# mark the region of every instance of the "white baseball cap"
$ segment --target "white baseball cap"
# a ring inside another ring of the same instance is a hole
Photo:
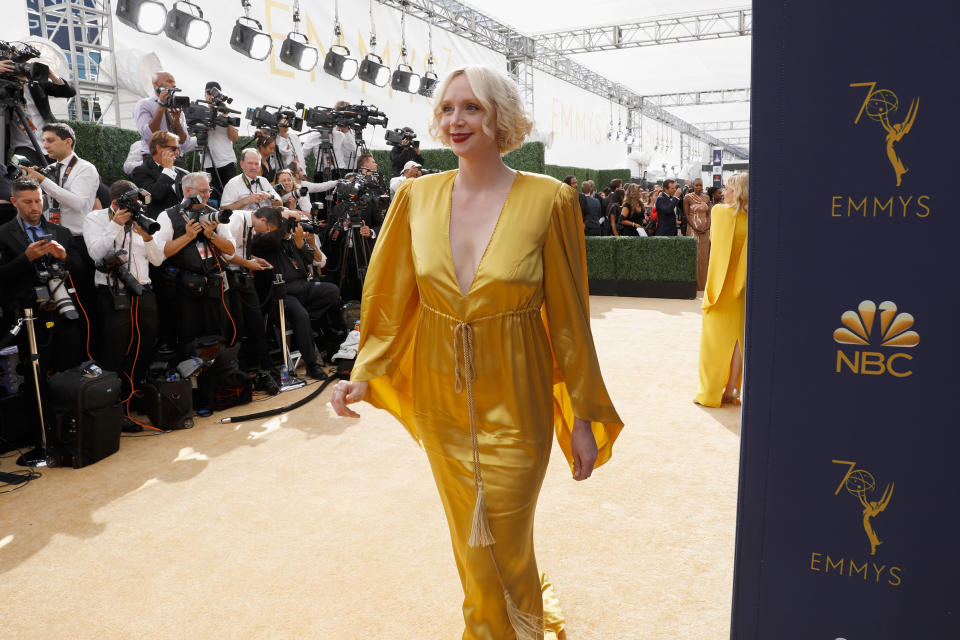
[[[404,173],[405,172],[414,167],[420,168],[422,165],[412,160],[406,162],[403,168]]]

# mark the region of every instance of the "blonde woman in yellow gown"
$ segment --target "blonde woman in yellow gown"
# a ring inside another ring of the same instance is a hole
[[[704,406],[718,407],[725,403],[738,402],[742,379],[742,361],[745,315],[745,286],[747,251],[748,174],[744,172],[731,175],[723,189],[724,202],[713,206],[711,213],[709,265],[702,306],[703,310],[699,368],[699,387],[694,401]]]
[[[533,546],[534,511],[552,448],[554,430],[575,480],[583,480],[608,459],[622,424],[602,381],[590,327],[582,220],[575,190],[550,177],[510,170],[500,156],[519,146],[533,125],[524,112],[517,86],[504,73],[489,67],[466,67],[450,73],[437,91],[431,133],[457,153],[460,169],[401,182],[383,226],[366,277],[361,306],[361,340],[351,382],[337,383],[331,403],[339,415],[358,417],[346,404],[363,400],[396,416],[425,450],[444,506],[463,593],[464,640],[564,639],[564,619],[548,579],[538,571]]]

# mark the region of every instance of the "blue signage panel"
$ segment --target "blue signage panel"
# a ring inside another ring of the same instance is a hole
[[[809,0],[802,2],[754,3],[747,320],[741,466],[732,637],[737,640],[855,640],[960,638],[960,606],[956,461],[960,448],[960,415],[954,402],[960,394],[956,245],[960,232],[960,212],[955,204],[956,90],[947,70],[955,59],[959,5],[923,0],[911,3]]]

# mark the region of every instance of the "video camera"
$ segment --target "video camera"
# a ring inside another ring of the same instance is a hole
[[[188,128],[192,134],[207,133],[214,128],[219,127],[240,126],[240,116],[233,117],[229,114],[239,114],[240,112],[224,106],[221,102],[201,100],[195,100],[185,108],[184,113]]]
[[[245,117],[256,128],[275,133],[282,126],[286,126],[298,132],[302,130],[303,124],[303,103],[296,103],[294,110],[288,107],[267,105],[260,107],[251,107],[247,109]]]
[[[169,109],[186,109],[190,104],[190,98],[187,96],[179,96],[175,95],[182,90],[177,87],[156,87],[155,89],[158,100],[161,105]],[[159,100],[159,97],[163,91],[167,91],[167,96],[165,100]]]
[[[353,178],[347,178],[339,180],[335,189],[335,196],[338,201],[333,210],[334,229],[338,225],[343,225],[348,219],[350,224],[354,229],[363,226],[363,212],[383,214],[388,208],[390,199],[389,195],[384,194],[382,187],[377,177],[358,174],[353,174]]]
[[[23,167],[32,165],[31,164],[30,160],[23,156],[14,154],[11,158],[11,162],[6,166],[6,176],[9,180],[14,181],[24,178],[27,174]]]
[[[145,231],[151,235],[155,234],[160,228],[160,224],[154,219],[147,216],[144,212],[143,205],[150,203],[152,197],[148,191],[141,189],[134,189],[126,192],[117,199],[117,206],[118,210],[126,210],[131,213],[130,223],[136,223]]]
[[[404,139],[410,139],[409,145],[417,146],[419,144],[416,133],[411,127],[404,127],[387,130],[385,136],[386,144],[393,147],[400,146],[408,146],[403,143]]]
[[[35,261],[36,267],[36,278],[39,285],[34,288],[36,299],[39,307],[48,310],[56,310],[67,319],[76,321],[79,317],[76,307],[70,295],[72,291],[67,288],[66,281],[68,274],[66,269],[61,262],[48,256]]]
[[[40,81],[47,78],[49,74],[49,66],[39,61],[28,62],[32,59],[38,57],[42,54],[35,48],[25,43],[12,43],[0,40],[0,60],[10,60],[15,64],[12,72],[0,74],[0,79],[13,79],[24,77],[27,82]]]

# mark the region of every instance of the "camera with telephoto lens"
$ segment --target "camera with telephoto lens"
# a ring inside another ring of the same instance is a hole
[[[137,223],[147,234],[152,235],[159,231],[160,225],[156,220],[147,216],[144,212],[144,205],[150,203],[152,197],[149,192],[143,189],[134,189],[126,192],[117,199],[117,210],[127,210],[131,215],[129,223]]]
[[[228,223],[233,212],[230,210],[218,210],[211,207],[206,207],[203,209],[189,212],[189,216],[190,220],[200,223],[208,222],[212,222],[216,224],[224,224]]]
[[[419,144],[417,140],[417,135],[415,131],[409,127],[404,127],[387,130],[385,136],[386,144],[390,146],[407,146],[411,145],[415,146]],[[405,138],[410,142],[404,143]]]
[[[123,267],[128,264],[126,259],[127,251],[123,249],[117,249],[107,254],[99,261],[95,263],[95,268],[99,271],[113,277],[126,288],[127,295],[114,291],[114,309],[129,309],[129,295],[140,296],[144,294],[144,287],[128,269]]]
[[[0,60],[8,60],[14,63],[12,71],[0,74],[0,78],[10,80],[25,78],[27,82],[37,82],[47,79],[49,75],[49,68],[46,64],[37,61],[29,62],[34,58],[38,58],[41,54],[39,50],[25,43],[12,43],[0,40]]]
[[[309,191],[307,187],[292,187],[290,191],[286,191],[282,185],[279,183],[273,186],[274,188],[280,198],[284,200],[292,196],[298,198],[308,195]]]
[[[284,219],[284,234],[289,233],[293,233],[298,226],[302,228],[305,233],[316,234],[322,231],[322,227],[309,220],[288,217]]]
[[[70,294],[74,292],[66,287],[66,282],[68,275],[67,271],[60,261],[45,256],[35,262],[36,266],[36,279],[39,284],[34,289],[37,302],[41,309],[57,311],[68,320],[77,320],[79,316],[73,300]]]
[[[263,107],[251,107],[247,109],[245,117],[255,128],[274,133],[282,126],[288,127],[298,132],[302,130],[303,124],[303,104],[297,102],[294,109],[281,106],[264,105]]]

